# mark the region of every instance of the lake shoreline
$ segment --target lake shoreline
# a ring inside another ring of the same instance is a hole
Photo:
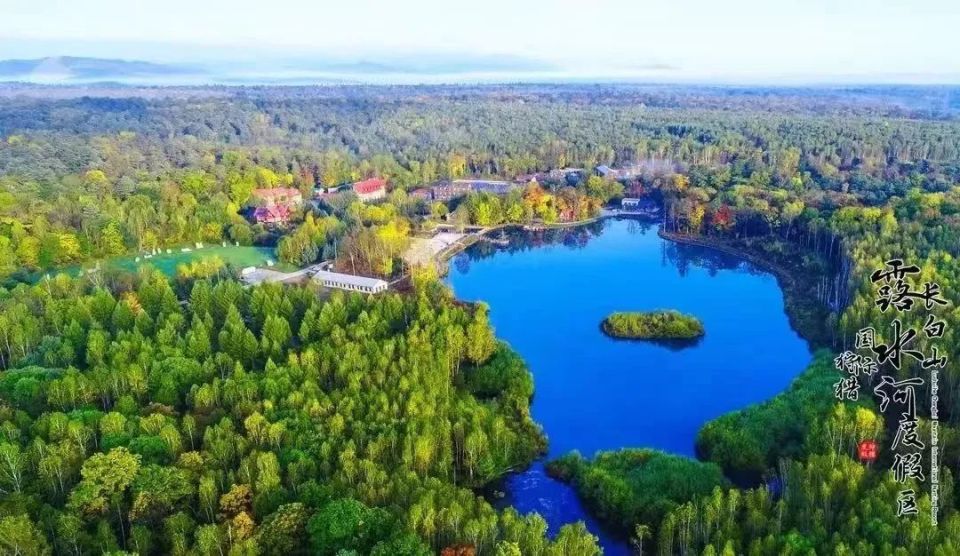
[[[808,344],[812,352],[822,348],[830,348],[830,343],[827,339],[825,318],[819,322],[803,317],[801,310],[817,313],[823,311],[823,306],[815,302],[811,302],[802,294],[806,280],[795,275],[794,271],[783,266],[746,248],[731,244],[731,242],[710,236],[693,235],[666,231],[661,227],[657,232],[659,237],[675,243],[713,249],[743,259],[761,269],[770,272],[777,280],[784,297],[785,311],[792,327]]]
[[[808,281],[795,275],[794,271],[747,248],[735,245],[729,241],[711,236],[694,235],[666,231],[661,224],[656,233],[662,239],[676,243],[713,249],[740,258],[761,269],[770,272],[777,280],[784,297],[785,311],[791,325],[809,345],[811,351],[831,347],[831,340],[827,337],[825,308],[818,303],[809,301],[803,291]],[[441,276],[447,275],[449,261],[479,241],[489,233],[502,230],[514,230],[533,231],[574,228],[606,220],[637,219],[654,222],[651,217],[616,213],[610,213],[579,221],[548,224],[527,224],[515,223],[501,224],[468,234],[464,238],[435,255],[434,260]],[[811,312],[813,317],[803,316]]]
[[[456,255],[464,251],[479,241],[489,233],[504,230],[511,230],[534,231],[572,228],[592,224],[605,219],[614,218],[621,215],[602,214],[592,218],[575,221],[554,223],[550,224],[542,223],[535,224],[531,223],[505,223],[492,226],[467,234],[462,239],[440,251],[434,255],[434,263],[442,269],[441,276],[445,273],[446,263]]]
[[[693,404],[700,409],[692,411],[693,418],[680,419],[675,434],[663,435],[636,422],[636,416],[629,413],[604,409],[599,417],[597,412],[589,411],[585,417],[594,422],[581,433],[584,419],[569,416],[563,402],[571,388],[590,399],[591,393],[606,396],[602,401],[595,399],[590,407],[628,407],[651,388],[661,392],[671,386],[655,382],[639,389],[640,373],[613,373],[603,383],[618,384],[608,397],[604,392],[607,388],[589,386],[596,382],[573,379],[566,368],[568,357],[558,357],[553,349],[536,347],[550,345],[548,340],[532,346],[530,342],[531,328],[523,324],[526,317],[515,314],[516,298],[509,297],[509,291],[543,290],[544,284],[535,278],[539,273],[558,271],[557,280],[564,282],[578,272],[575,266],[557,266],[557,256],[570,257],[573,250],[591,249],[594,241],[608,246],[595,248],[624,273],[630,273],[622,256],[649,261],[651,272],[672,280],[677,280],[676,269],[684,265],[678,259],[664,264],[662,245],[667,245],[670,256],[687,259],[703,270],[691,274],[690,280],[707,280],[714,284],[710,268],[720,259],[719,268],[734,272],[753,285],[740,293],[746,295],[765,290],[762,298],[773,303],[772,289],[777,288],[777,302],[784,303],[783,280],[769,281],[770,265],[754,256],[747,257],[730,249],[717,248],[714,254],[708,255],[698,251],[668,246],[694,242],[680,241],[661,233],[659,219],[607,213],[599,218],[578,224],[566,223],[551,228],[571,229],[569,233],[546,234],[547,228],[529,230],[511,238],[511,247],[483,249],[468,252],[472,262],[464,267],[448,265],[454,281],[465,273],[475,276],[483,265],[487,269],[480,281],[485,287],[471,292],[455,288],[457,297],[466,300],[483,300],[500,309],[503,321],[494,324],[498,338],[508,342],[522,355],[534,374],[535,392],[532,407],[534,420],[542,426],[550,441],[548,453],[527,466],[513,470],[480,489],[490,503],[499,508],[511,506],[522,512],[537,511],[544,515],[554,533],[560,525],[578,520],[586,520],[609,554],[629,554],[629,535],[600,521],[595,510],[575,492],[574,485],[562,482],[546,473],[548,463],[574,450],[587,454],[640,447],[655,448],[695,462],[702,462],[695,454],[693,442],[698,430],[705,423],[723,414],[770,398],[783,388],[758,390],[752,395],[745,393],[735,406],[727,404],[717,410],[702,411],[705,405]],[[598,296],[609,300],[600,302],[601,311],[588,325],[603,337],[603,353],[641,353],[645,362],[653,358],[661,363],[678,360],[674,357],[688,358],[693,369],[700,350],[718,350],[717,342],[725,342],[731,332],[730,326],[741,326],[722,320],[709,341],[702,336],[689,347],[666,345],[656,341],[616,338],[604,333],[600,319],[623,307],[655,307],[663,302],[661,298],[649,295],[650,288],[633,288],[630,282],[613,278],[589,282],[592,287],[608,293],[621,292],[613,298],[607,294]],[[697,306],[680,306],[679,310],[702,317],[705,328],[717,323],[718,302],[726,315],[737,307],[728,300],[741,298],[737,295],[715,297],[704,293],[710,288],[692,287],[700,304],[706,302],[702,316]],[[581,319],[572,316],[566,321],[559,315],[548,316],[552,330],[558,326],[568,335],[583,338],[590,337]],[[783,330],[791,329],[794,342],[806,352],[806,342],[788,320],[785,310],[774,313],[766,309],[762,314],[782,323]],[[676,374],[690,385],[700,384],[700,391],[707,391],[714,383],[710,373],[681,374]],[[572,229],[607,219],[602,231],[584,234]],[[491,267],[481,262],[505,251],[511,255],[500,255],[501,266]],[[754,353],[741,347],[730,348],[724,343],[721,352]],[[529,267],[516,263],[532,257],[543,260]],[[629,221],[641,221],[640,234],[629,230]],[[759,356],[775,362],[785,356],[778,353]],[[779,371],[794,378],[794,369],[786,364]],[[762,268],[767,276],[760,282],[759,273],[749,267]],[[503,225],[495,229],[508,228],[522,230],[523,225]],[[755,364],[746,364],[743,377],[747,377]],[[447,255],[452,256],[468,246],[462,244]],[[608,359],[608,363],[627,360],[618,355]],[[631,239],[637,235],[647,235],[646,241]],[[599,436],[595,433],[598,428],[611,432]],[[689,448],[683,440],[689,434],[691,439]],[[797,358],[810,357],[797,351]],[[564,241],[569,236],[580,241]],[[548,247],[543,252],[538,248],[542,245]],[[524,248],[529,241],[533,249]],[[524,270],[522,275],[510,273]],[[601,365],[592,357],[591,363]],[[587,298],[596,297],[584,292]],[[766,301],[760,305],[770,307]]]
[[[694,235],[665,231],[662,227],[657,231],[658,236],[664,239],[678,243],[714,249],[746,260],[752,264],[775,275],[778,279],[783,280],[793,285],[796,279],[790,271],[775,263],[747,250],[731,245],[727,242],[710,236]]]

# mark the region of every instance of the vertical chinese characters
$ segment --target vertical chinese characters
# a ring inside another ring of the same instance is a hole
[[[924,453],[927,445],[921,437],[918,410],[918,400],[926,383],[923,373],[929,371],[931,387],[930,477],[932,510],[931,519],[936,525],[939,482],[937,462],[938,449],[937,394],[938,373],[947,363],[947,356],[942,355],[933,341],[944,336],[947,323],[937,317],[934,311],[949,304],[943,297],[938,283],[927,282],[918,288],[910,281],[922,272],[916,265],[908,265],[899,259],[892,259],[871,274],[876,294],[875,304],[884,315],[889,311],[895,315],[891,320],[888,335],[868,326],[857,332],[853,351],[845,351],[835,359],[835,366],[844,375],[833,387],[838,400],[858,401],[862,376],[871,384],[881,413],[896,418],[896,432],[890,446],[892,457],[891,471],[896,481],[904,485],[897,498],[896,512],[900,516],[917,515],[917,492],[907,482],[925,482]],[[905,314],[920,310],[927,312],[923,326],[905,326],[911,319]],[[897,414],[887,414],[892,405]]]

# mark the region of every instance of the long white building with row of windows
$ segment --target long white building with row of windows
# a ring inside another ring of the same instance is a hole
[[[320,270],[313,275],[313,279],[325,287],[365,293],[378,293],[388,289],[388,283],[381,279],[353,275]]]

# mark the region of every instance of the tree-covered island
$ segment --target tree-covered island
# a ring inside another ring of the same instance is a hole
[[[690,340],[698,338],[704,335],[704,329],[702,323],[694,316],[686,315],[674,310],[660,310],[649,312],[616,312],[609,315],[602,321],[601,326],[604,333],[615,338],[665,340]]]

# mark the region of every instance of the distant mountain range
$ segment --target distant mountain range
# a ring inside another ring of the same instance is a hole
[[[33,59],[13,59],[0,61],[0,80],[10,81],[14,80],[44,82],[100,81],[177,76],[198,75],[206,72],[198,67],[153,63],[153,62],[81,57],[58,56]]]
[[[74,84],[104,82],[140,84],[245,84],[373,82],[397,78],[415,81],[470,74],[503,75],[531,75],[558,70],[555,66],[541,61],[517,56],[424,53],[412,55],[389,55],[354,58],[338,56],[281,56],[253,56],[251,60],[228,60],[179,64],[171,64],[146,61],[88,57],[59,56],[30,59],[16,59],[0,60],[0,81]]]
[[[294,70],[354,74],[409,74],[428,75],[439,74],[521,72],[536,72],[551,71],[557,69],[554,65],[538,60],[517,56],[505,55],[431,54],[406,55],[405,56],[379,57],[379,59],[337,60],[310,58],[299,58],[285,61],[286,69]]]

